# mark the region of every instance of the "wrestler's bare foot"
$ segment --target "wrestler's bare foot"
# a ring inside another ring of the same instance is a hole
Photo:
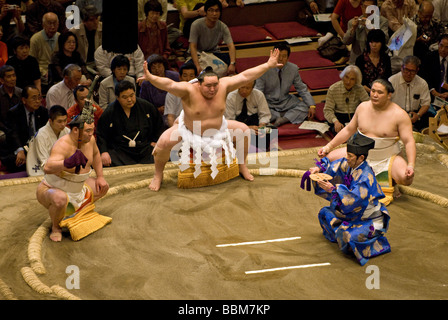
[[[244,165],[239,165],[239,172],[242,177],[246,180],[250,181],[254,181],[254,178],[252,174],[251,175],[246,165],[242,164]]]
[[[52,230],[50,236],[49,236],[52,241],[56,242],[60,242],[62,239],[62,230],[59,228],[52,228]]]
[[[154,176],[148,188],[153,191],[158,191],[160,189],[163,178],[163,174],[161,175],[154,175]]]

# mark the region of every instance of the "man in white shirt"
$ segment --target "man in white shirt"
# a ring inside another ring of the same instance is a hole
[[[420,131],[428,126],[428,114],[427,112],[431,103],[431,98],[427,82],[417,74],[420,64],[420,59],[415,56],[408,56],[404,58],[400,72],[393,75],[389,79],[395,91],[391,100],[405,110],[410,116],[415,131]]]
[[[224,115],[227,120],[236,120],[245,123],[251,130],[251,144],[255,145],[258,149],[265,150],[270,150],[271,136],[266,130],[259,130],[270,123],[271,113],[265,97],[262,91],[254,88],[255,81],[250,82],[245,84],[238,89],[229,93],[226,100],[226,109]]]
[[[260,90],[254,88],[255,80],[242,86],[238,89],[229,93],[226,100],[226,110],[224,114],[227,119],[240,121],[245,123],[257,133],[259,127],[265,126],[270,123],[271,113],[268,104],[264,95]],[[247,107],[243,107],[245,103]]]
[[[46,125],[39,129],[35,137],[30,141],[29,150],[27,154],[27,172],[29,176],[44,175],[43,168],[50,155],[51,150],[54,144],[58,139],[71,132],[66,126],[67,122],[67,112],[62,106],[55,105],[49,109],[49,119]]]
[[[73,91],[80,83],[82,75],[81,67],[77,65],[73,64],[69,64],[64,68],[63,73],[64,80],[52,86],[48,91],[46,96],[46,100],[47,108],[50,109],[54,105],[59,105],[63,107],[67,110],[75,104],[75,100],[74,96]]]

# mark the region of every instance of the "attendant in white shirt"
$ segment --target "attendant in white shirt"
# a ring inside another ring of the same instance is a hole
[[[405,110],[409,114],[415,130],[420,131],[429,125],[428,113],[427,112],[431,103],[431,98],[427,82],[417,74],[420,64],[420,59],[415,56],[408,56],[404,58],[400,72],[393,75],[389,79],[395,90],[391,100]]]
[[[63,107],[56,105],[49,110],[49,119],[46,125],[39,129],[35,137],[30,141],[29,150],[27,154],[27,172],[29,176],[44,175],[43,168],[50,155],[51,150],[55,142],[60,138],[71,131],[66,127],[67,121],[67,112]]]

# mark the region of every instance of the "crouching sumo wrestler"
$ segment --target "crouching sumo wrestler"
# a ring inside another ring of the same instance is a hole
[[[109,186],[103,176],[103,169],[100,154],[96,142],[92,137],[94,133],[93,111],[88,108],[84,108],[83,113],[69,123],[70,133],[57,140],[52,149],[49,158],[44,167],[44,178],[37,188],[37,199],[49,212],[52,223],[50,237],[51,241],[61,241],[63,220],[68,220],[78,215],[76,225],[84,225],[83,236],[94,231],[92,227],[92,221],[97,226],[95,230],[99,229],[98,224],[105,224],[110,222],[111,218],[99,215],[95,212],[90,211],[94,208],[93,202],[102,197],[107,193]],[[96,178],[90,177],[91,166],[96,173]],[[72,230],[70,230],[73,240],[79,240],[79,237],[75,239]],[[90,231],[86,232],[86,225],[90,225]],[[79,216],[82,210],[84,215],[81,220]],[[78,234],[81,227],[78,227]]]

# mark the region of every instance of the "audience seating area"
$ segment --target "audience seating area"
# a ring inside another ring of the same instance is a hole
[[[339,73],[346,65],[338,65],[331,61],[322,57],[317,50],[317,40],[321,35],[315,30],[298,22],[299,11],[305,7],[305,1],[287,0],[278,0],[273,2],[266,2],[249,4],[242,8],[231,6],[223,10],[221,20],[229,26],[237,51],[237,58],[236,62],[237,72],[241,72],[247,69],[262,63],[267,60],[269,50],[276,44],[291,38],[304,37],[306,41],[292,42],[291,47],[291,53],[289,61],[298,65],[301,78],[308,87],[314,98],[317,106],[315,121],[324,122],[323,110],[326,91],[332,84],[340,80]],[[300,125],[289,123],[278,127],[279,149],[306,148],[326,145],[331,134],[327,132],[324,137],[316,131],[299,129]],[[173,10],[168,12],[167,24],[171,24],[176,27],[179,21],[179,13]],[[21,177],[20,174],[7,175],[0,175],[0,179]],[[295,89],[291,86],[291,94],[296,94]],[[221,50],[226,51],[225,43]]]

